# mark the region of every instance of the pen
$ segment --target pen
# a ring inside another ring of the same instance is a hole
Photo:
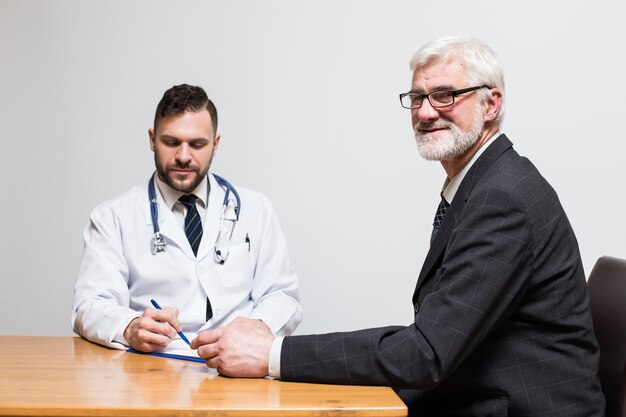
[[[190,345],[190,343],[186,336],[184,335],[182,331],[181,332],[177,332],[178,334],[184,342],[188,345]],[[158,303],[153,299],[150,300],[153,306],[157,309],[162,310],[162,309]]]
[[[249,233],[246,233],[245,242],[246,244],[247,242],[248,248],[249,253],[250,251],[250,240],[248,234]]]

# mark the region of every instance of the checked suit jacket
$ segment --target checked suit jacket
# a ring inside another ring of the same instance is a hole
[[[604,399],[597,374],[599,353],[593,330],[586,283],[576,238],[556,193],[529,160],[519,155],[506,135],[499,135],[475,162],[462,182],[449,208],[441,229],[432,244],[420,273],[412,299],[415,315],[413,324],[328,334],[285,337],[281,357],[281,379],[289,381],[392,386],[408,406],[411,416],[532,416],[595,417],[604,415]]]

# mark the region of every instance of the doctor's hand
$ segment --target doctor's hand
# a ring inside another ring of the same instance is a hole
[[[216,368],[221,375],[236,377],[264,377],[268,375],[269,356],[274,336],[262,320],[239,317],[226,326],[202,332],[191,342],[191,348],[196,349],[199,356],[206,361],[207,367]]]
[[[153,352],[163,350],[173,339],[177,337],[177,332],[182,330],[182,326],[178,319],[179,309],[165,306],[162,310],[151,308],[146,309],[142,315],[132,320],[124,331],[124,337],[130,346],[136,350],[144,352]]]

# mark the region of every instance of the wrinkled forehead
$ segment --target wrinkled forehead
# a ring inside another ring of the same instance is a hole
[[[466,66],[463,61],[457,58],[449,58],[449,59],[433,61],[414,70],[412,78],[412,91],[417,92],[424,93],[437,90],[450,89],[457,89],[465,86],[467,77],[467,71]]]

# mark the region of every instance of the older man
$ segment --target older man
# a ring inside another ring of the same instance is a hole
[[[593,332],[585,279],[576,238],[556,194],[530,161],[517,153],[509,139],[499,132],[503,115],[504,82],[501,62],[491,49],[475,39],[447,37],[433,41],[417,51],[410,62],[413,74],[411,91],[400,95],[402,105],[410,110],[419,152],[425,159],[440,161],[447,175],[435,219],[430,248],[412,298],[415,314],[412,325],[383,327],[343,333],[275,338],[254,320],[237,319],[230,326],[200,334],[192,343],[210,367],[217,367],[222,374],[236,376],[260,376],[269,374],[291,381],[393,386],[407,404],[411,414],[423,416],[602,416],[605,402],[597,377],[598,349]]]

